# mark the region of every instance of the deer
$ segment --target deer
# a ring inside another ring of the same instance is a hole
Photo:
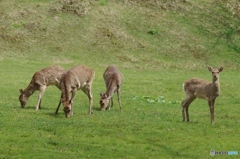
[[[22,108],[25,108],[27,102],[29,97],[37,90],[39,90],[38,99],[36,107],[36,110],[41,109],[41,101],[44,93],[47,87],[51,85],[55,85],[59,90],[60,88],[60,82],[62,74],[66,72],[67,71],[63,68],[59,66],[55,65],[56,66],[50,66],[38,71],[36,71],[32,77],[31,81],[26,89],[19,89],[20,93],[19,99]]]
[[[86,66],[82,65],[78,65],[73,67],[66,72],[61,79],[60,83],[60,87],[62,92],[61,97],[61,102],[63,105],[64,106],[63,110],[65,114],[65,117],[68,118],[73,115],[73,104],[74,100],[77,90],[82,90],[87,96],[89,100],[89,115],[93,114],[92,109],[93,102],[92,89],[92,84],[95,77],[95,73],[94,70]],[[57,107],[55,114],[57,114],[60,106],[61,105],[60,103]],[[71,98],[70,96],[71,94]]]
[[[112,97],[115,92],[117,92],[118,99],[118,103],[120,107],[120,111],[122,111],[122,107],[120,97],[120,88],[123,83],[123,76],[121,72],[120,72],[116,66],[112,65],[111,65],[107,67],[103,75],[103,77],[105,82],[106,88],[106,92],[104,93],[100,93],[100,110],[110,110],[110,99],[111,101],[111,107],[113,107],[113,99]]]
[[[183,83],[183,88],[186,95],[185,101],[184,99],[182,102],[182,113],[183,123],[185,120],[185,113],[186,111],[187,122],[189,122],[189,116],[188,109],[190,104],[197,98],[199,98],[207,100],[209,105],[210,111],[211,124],[214,124],[214,108],[215,100],[220,94],[220,90],[219,73],[222,72],[223,68],[224,67],[219,67],[218,69],[214,69],[213,67],[208,66],[208,70],[212,73],[212,82],[209,82],[199,78],[193,78],[188,80]]]

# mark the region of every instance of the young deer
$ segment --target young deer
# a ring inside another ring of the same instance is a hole
[[[196,99],[197,98],[201,98],[207,100],[208,102],[209,108],[210,106],[211,122],[213,125],[214,121],[214,107],[215,99],[219,96],[220,92],[219,73],[223,70],[223,66],[218,69],[213,69],[212,67],[208,67],[208,69],[212,74],[212,82],[209,82],[202,79],[196,78],[195,78],[188,80],[183,84],[183,88],[186,94],[186,98],[185,99],[182,103],[182,117],[184,122],[185,120],[185,113],[186,111],[187,122],[189,122],[189,119],[188,108],[192,101]]]
[[[109,100],[111,100],[111,107],[113,107],[113,101],[112,97],[115,92],[117,92],[119,107],[120,105],[120,111],[122,111],[122,108],[120,98],[120,86],[122,85],[123,81],[123,76],[121,72],[120,72],[116,66],[108,66],[103,75],[104,80],[106,85],[106,89],[107,89],[105,93],[100,93],[100,98],[101,96],[100,103],[100,109],[103,110],[107,109],[110,110],[110,107]]]
[[[92,97],[92,93],[91,89],[93,80],[94,80],[95,74],[94,70],[86,66],[80,65],[73,67],[64,74],[61,80],[60,85],[62,93],[61,98],[61,103],[62,101],[64,107],[63,111],[65,112],[65,115],[67,118],[71,116],[69,115],[73,115],[73,103],[76,93],[76,91],[80,89],[88,96],[89,102],[89,115],[93,114],[92,113],[92,103],[93,105]],[[60,103],[57,108],[55,113],[57,114],[60,106]],[[71,93],[71,98],[70,96]]]
[[[39,90],[38,101],[36,106],[36,110],[39,110],[37,109],[41,108],[41,100],[45,91],[46,88],[51,85],[55,85],[56,86],[60,89],[60,85],[59,85],[62,74],[65,73],[66,70],[63,68],[59,66],[52,66],[45,68],[36,72],[35,73],[33,76],[31,81],[27,88],[24,90],[20,89],[20,93],[19,100],[21,104],[21,106],[23,109],[26,105],[28,98],[37,90]]]

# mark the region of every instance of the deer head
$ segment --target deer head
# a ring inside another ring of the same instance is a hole
[[[109,96],[110,95],[108,95],[104,93],[105,94],[101,93],[100,92],[100,96],[101,98],[99,104],[100,102],[100,110],[104,110],[108,107],[109,103],[109,98],[110,100]]]
[[[212,69],[214,68],[209,66],[208,69],[211,73],[212,72],[213,81],[217,81],[219,78],[219,74],[223,69],[223,67],[221,67],[217,69]]]
[[[65,113],[65,117],[68,118],[70,117],[72,111],[72,107],[73,101],[71,100],[69,101],[63,102],[64,107],[63,110]]]
[[[26,105],[28,98],[25,94],[25,93],[22,89],[18,90],[20,91],[19,102],[20,100],[21,106],[23,109]]]

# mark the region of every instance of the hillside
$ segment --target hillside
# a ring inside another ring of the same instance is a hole
[[[84,63],[99,66],[103,64],[114,63],[126,68],[143,69],[162,69],[171,68],[176,69],[183,68],[200,69],[208,65],[212,65],[217,66],[222,65],[231,69],[239,69],[240,57],[240,39],[239,2],[235,1],[227,2],[223,0],[210,1],[202,0],[198,1],[182,0],[161,1],[149,0],[140,1],[138,0],[98,0],[46,0],[42,1],[38,0],[0,0],[0,7],[1,24],[0,29],[0,46],[1,50],[0,59],[18,61],[24,62],[31,61],[51,63]]]

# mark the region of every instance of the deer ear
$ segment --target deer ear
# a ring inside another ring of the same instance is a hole
[[[23,94],[25,92],[21,89],[19,89],[20,93]]]
[[[217,70],[219,70],[220,73],[223,69],[223,67],[221,67]]]
[[[73,104],[73,99],[70,99],[69,104]]]
[[[105,98],[108,98],[109,96],[109,94],[105,94]]]
[[[101,93],[100,91],[100,97],[104,96],[103,95],[102,91]]]
[[[208,66],[208,69],[211,73],[213,69],[211,66]]]
[[[60,82],[56,77],[55,82],[60,83]]]

